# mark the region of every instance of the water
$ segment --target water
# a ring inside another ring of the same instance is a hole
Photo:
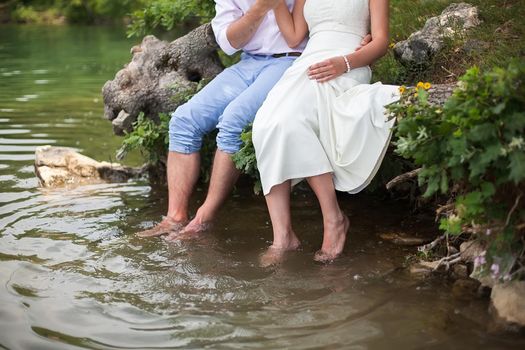
[[[410,211],[398,203],[377,201],[366,196],[341,196],[341,204],[353,222],[345,256],[332,265],[319,265],[312,261],[314,251],[320,247],[321,216],[311,193],[301,191],[294,195],[293,213],[296,229],[303,242],[303,250],[290,255],[282,266],[271,269],[258,268],[257,260],[272,237],[263,198],[254,196],[242,186],[228,202],[214,230],[196,241],[168,244],[160,239],[139,239],[133,233],[150,226],[164,213],[166,206],[165,190],[151,187],[145,182],[85,186],[72,189],[40,189],[33,171],[34,150],[37,146],[47,144],[72,147],[99,160],[112,160],[121,140],[112,136],[110,123],[102,119],[101,87],[129,58],[129,49],[134,43],[124,38],[123,31],[110,28],[5,26],[0,30],[0,348],[21,349],[123,348],[129,349],[190,348],[386,349],[469,348],[509,349],[525,346],[524,339],[491,330],[487,299],[456,299],[452,293],[450,283],[440,277],[425,279],[414,278],[401,268],[405,258],[413,249],[397,247],[380,239],[379,234],[386,232],[432,233],[434,224],[427,220],[406,217]],[[193,211],[204,196],[201,189],[193,200]],[[140,160],[136,157],[129,160],[135,166]]]

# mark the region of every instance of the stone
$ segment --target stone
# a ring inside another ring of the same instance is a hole
[[[395,56],[401,63],[407,67],[417,69],[424,69],[430,65],[434,56],[444,47],[446,39],[464,35],[468,29],[478,26],[481,22],[478,16],[478,8],[466,3],[454,3],[450,5],[438,16],[428,19],[422,29],[410,35],[408,39],[397,43],[394,47],[394,52]]]
[[[91,184],[109,182],[123,182],[133,178],[142,176],[146,171],[146,167],[138,168],[126,167],[116,163],[100,162],[76,152],[74,149],[65,147],[56,147],[47,145],[37,147],[35,154],[35,172],[39,180],[41,186],[46,187],[74,186],[76,185]]]
[[[512,281],[504,284],[497,284],[492,288],[491,299],[491,305],[496,317],[508,323],[517,325],[520,327],[525,327],[525,281]]]
[[[170,43],[158,39],[151,35],[144,37],[140,45],[131,48],[132,60],[123,69],[117,72],[114,79],[105,83],[102,91],[105,108],[104,112],[105,118],[113,122],[113,130],[115,134],[121,135],[126,131],[131,130],[131,126],[141,112],[157,122],[159,113],[171,113],[182,103],[184,99],[175,99],[174,96],[185,95],[196,90],[199,80],[210,80],[224,69],[217,52],[218,47],[210,24],[204,24]]]
[[[461,257],[464,262],[473,263],[476,257],[480,256],[485,252],[485,248],[483,246],[479,241],[473,240],[472,241],[468,241],[461,243],[460,248]]]
[[[452,269],[453,277],[457,279],[466,279],[469,277],[468,270],[467,266],[463,264],[455,264]]]
[[[478,291],[480,286],[480,282],[476,280],[472,279],[459,279],[454,282],[452,289],[452,294],[456,299],[463,300],[468,300],[479,297],[479,293]]]
[[[134,117],[127,113],[123,110],[121,110],[117,117],[112,122],[113,130],[115,134],[119,134],[124,131],[128,132],[132,131],[132,126],[134,121]]]

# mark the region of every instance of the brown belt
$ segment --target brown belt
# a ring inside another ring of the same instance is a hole
[[[275,58],[285,57],[294,56],[292,57],[297,57],[301,55],[301,52],[290,52],[286,53],[281,53],[270,55]]]

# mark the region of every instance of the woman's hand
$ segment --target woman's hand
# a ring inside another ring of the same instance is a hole
[[[316,81],[322,83],[334,79],[347,72],[347,67],[344,59],[341,55],[337,57],[334,57],[310,66],[307,73],[309,78]]]

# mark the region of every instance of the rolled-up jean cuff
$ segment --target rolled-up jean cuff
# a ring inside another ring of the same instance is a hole
[[[241,146],[239,145],[224,145],[218,144],[217,147],[217,149],[225,153],[232,155],[236,153],[240,150]]]
[[[188,154],[195,153],[199,152],[201,147],[199,145],[199,147],[192,145],[183,144],[174,140],[170,135],[169,148],[169,152],[175,152],[184,154]]]

